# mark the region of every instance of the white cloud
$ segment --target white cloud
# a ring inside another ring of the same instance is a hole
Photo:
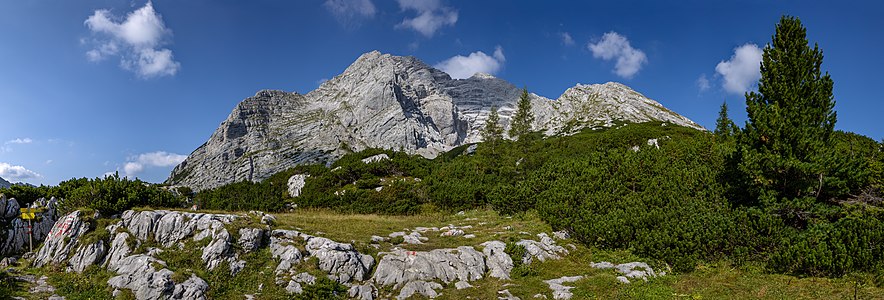
[[[565,46],[571,46],[575,44],[575,42],[571,36],[568,32],[561,32],[560,35],[562,42]]]
[[[624,78],[632,78],[635,74],[639,72],[643,64],[647,63],[647,57],[643,51],[633,48],[627,38],[613,31],[604,34],[601,40],[597,43],[589,43],[588,47],[595,58],[600,58],[604,60],[611,60],[616,58],[616,63],[614,73]]]
[[[728,61],[721,61],[716,67],[716,72],[721,75],[724,79],[722,86],[728,92],[740,94],[744,93],[750,89],[760,78],[760,67],[762,56],[762,50],[755,44],[748,43],[734,49],[734,53]]]
[[[29,138],[18,138],[4,142],[7,144],[29,144],[33,142],[33,140]]]
[[[406,18],[395,28],[405,28],[412,29],[422,34],[427,37],[432,37],[436,32],[440,28],[447,25],[454,26],[458,19],[458,12],[451,8],[443,5],[440,0],[397,0],[402,11],[413,10],[419,14],[413,18]]]
[[[98,62],[110,57],[119,56],[121,66],[125,69],[134,72],[142,78],[149,78],[175,75],[180,68],[180,63],[174,60],[172,51],[162,47],[172,37],[172,31],[166,27],[160,15],[155,11],[151,2],[147,2],[144,6],[130,13],[124,18],[119,18],[111,14],[109,10],[97,10],[83,22],[94,35],[100,36],[92,41],[94,48],[86,52],[87,59],[94,62]]]
[[[700,92],[702,92],[708,90],[711,86],[706,74],[702,74],[697,80],[696,83],[698,87]]]
[[[362,19],[373,18],[377,11],[376,7],[371,0],[327,0],[323,5],[335,18],[343,27],[355,27],[359,25]]]
[[[4,179],[20,181],[24,179],[37,178],[42,177],[41,175],[22,166],[12,165],[6,163],[0,162],[0,177],[3,177]]]
[[[458,55],[450,58],[433,66],[447,73],[454,79],[462,79],[471,77],[476,73],[480,73],[496,74],[502,67],[506,60],[501,46],[497,46],[492,55],[490,56],[481,51],[474,52],[467,56]]]
[[[153,152],[140,154],[129,158],[129,161],[124,164],[123,169],[124,174],[129,177],[133,177],[144,170],[149,167],[167,167],[174,166],[185,160],[188,156],[162,151]]]

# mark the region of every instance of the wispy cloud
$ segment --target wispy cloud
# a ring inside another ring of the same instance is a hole
[[[700,92],[703,92],[707,90],[711,87],[710,82],[706,75],[707,74],[701,74],[699,78],[697,79],[696,83]]]
[[[10,180],[20,181],[25,179],[29,179],[42,177],[41,175],[20,165],[12,165],[4,162],[0,162],[0,177]]]
[[[34,141],[32,139],[28,138],[15,138],[17,139],[10,140],[5,142],[5,144],[30,144]]]
[[[571,36],[568,32],[561,32],[560,35],[562,42],[565,46],[571,46],[575,44],[575,42]]]
[[[406,18],[395,28],[403,28],[412,29],[427,37],[432,37],[442,26],[453,26],[458,20],[458,11],[442,4],[441,0],[397,0],[401,10],[406,11],[412,10],[416,12],[418,16],[411,18]]]
[[[185,155],[171,153],[163,151],[157,151],[137,155],[130,157],[127,162],[123,166],[123,174],[129,177],[134,177],[145,170],[146,168],[155,167],[166,167],[175,166],[183,161],[188,157]]]
[[[621,77],[629,79],[639,72],[643,64],[647,63],[647,57],[643,51],[633,48],[626,37],[612,31],[604,34],[601,40],[596,43],[589,43],[587,47],[593,54],[594,58],[600,58],[606,61],[616,59],[616,63],[614,73]]]
[[[718,63],[715,71],[723,77],[722,87],[728,92],[741,94],[751,89],[754,84],[760,79],[760,67],[762,56],[762,50],[755,44],[748,43],[734,49],[734,53],[729,60]]]
[[[458,55],[450,58],[433,66],[447,73],[454,79],[461,79],[468,78],[477,73],[481,73],[496,74],[503,66],[506,60],[501,46],[497,46],[492,55],[490,56],[481,51],[474,52],[467,56]]]
[[[335,18],[341,25],[347,28],[354,28],[359,26],[364,19],[369,19],[374,17],[377,11],[376,7],[371,0],[326,0],[323,5]]]
[[[151,2],[147,2],[144,6],[130,13],[124,18],[116,17],[108,10],[96,10],[84,23],[90,30],[96,38],[90,42],[95,46],[85,54],[90,61],[97,62],[110,57],[119,57],[121,67],[135,73],[142,78],[150,78],[175,75],[180,68],[180,63],[175,61],[171,50],[163,47],[171,39],[172,31],[165,26],[161,16],[155,10]]]

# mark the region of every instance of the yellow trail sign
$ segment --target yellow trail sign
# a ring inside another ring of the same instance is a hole
[[[21,216],[22,219],[27,220],[36,219],[36,214],[39,213],[43,212],[43,208],[20,208]]]

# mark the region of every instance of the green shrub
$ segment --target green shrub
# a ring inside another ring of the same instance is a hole
[[[347,288],[338,282],[326,277],[321,276],[316,279],[315,284],[309,285],[303,285],[303,293],[295,295],[292,299],[305,300],[315,300],[338,299],[348,299]]]

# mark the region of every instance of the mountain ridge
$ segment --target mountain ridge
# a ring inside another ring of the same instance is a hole
[[[362,55],[341,73],[306,94],[273,90],[263,90],[239,103],[207,141],[191,153],[186,160],[174,168],[165,183],[188,186],[200,190],[243,180],[256,181],[300,164],[329,163],[349,152],[373,148],[393,149],[430,158],[460,145],[481,141],[480,131],[492,106],[499,108],[501,125],[508,129],[521,90],[511,83],[488,74],[478,73],[467,79],[455,79],[411,56],[398,56],[372,51]],[[554,100],[530,93],[535,120],[531,127],[547,135],[568,134],[586,127],[609,126],[616,120],[632,122],[663,121],[702,130],[701,126],[620,83],[609,82],[604,84],[577,85],[564,91],[560,97]]]

